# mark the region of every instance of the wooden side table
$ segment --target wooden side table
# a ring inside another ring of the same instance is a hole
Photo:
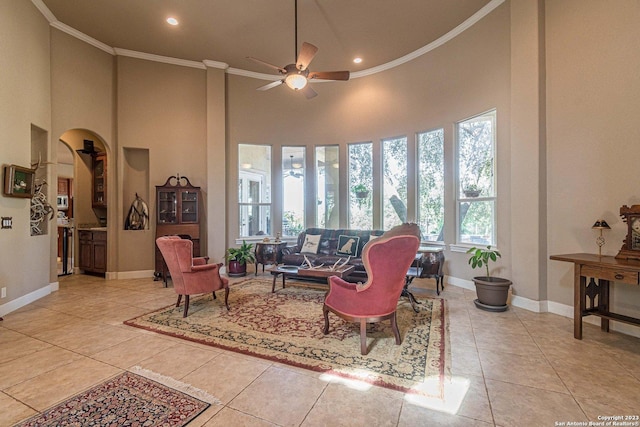
[[[574,263],[574,338],[582,340],[582,317],[593,315],[601,317],[601,331],[609,332],[609,321],[613,320],[640,327],[640,319],[616,313],[610,311],[610,285],[616,282],[636,286],[640,286],[640,261],[619,259],[609,256],[602,256],[584,253],[553,255],[549,259]],[[587,278],[590,279],[587,285]]]
[[[258,272],[258,264],[263,264],[263,274],[265,270],[265,265],[276,265],[282,262],[282,249],[287,246],[286,242],[275,243],[269,242],[259,242],[255,244],[255,251],[256,263],[255,276]]]

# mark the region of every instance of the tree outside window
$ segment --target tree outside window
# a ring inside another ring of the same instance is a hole
[[[383,139],[382,144],[383,174],[383,229],[388,230],[407,221],[407,137],[400,137],[398,138]]]
[[[365,143],[349,144],[348,151],[349,210],[348,223],[348,228],[365,230],[373,228],[372,190],[373,188],[373,165],[372,142]]]
[[[418,222],[425,240],[444,242],[443,230],[444,226],[444,133],[443,128],[431,131],[424,132],[417,134],[418,164]]]
[[[458,200],[458,243],[495,245],[495,207],[496,203],[495,186],[495,132],[496,114],[495,110],[458,123],[456,127],[457,144]]]

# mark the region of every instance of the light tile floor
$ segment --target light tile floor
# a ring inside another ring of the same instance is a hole
[[[412,396],[387,389],[350,383],[309,371],[180,340],[125,326],[122,322],[135,316],[176,302],[174,290],[150,279],[108,281],[93,276],[73,275],[60,278],[60,290],[6,316],[0,324],[0,426],[9,426],[136,365],[180,380],[207,391],[223,403],[211,406],[189,426],[485,426],[557,426],[561,423],[597,421],[599,416],[640,416],[640,339],[616,333],[604,333],[597,327],[585,323],[584,340],[573,339],[572,320],[551,314],[538,314],[513,307],[503,313],[487,313],[473,306],[474,292],[448,285],[440,296],[446,299],[450,336],[452,378],[445,391],[445,402],[417,400]],[[413,292],[419,296],[435,296],[433,279],[414,280]]]

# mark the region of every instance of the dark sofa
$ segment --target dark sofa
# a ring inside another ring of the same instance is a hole
[[[337,261],[341,259],[346,260],[349,255],[338,254],[338,244],[341,236],[358,237],[357,248],[357,256],[351,256],[348,263],[355,266],[354,271],[346,279],[357,280],[367,276],[360,255],[364,246],[369,240],[371,235],[378,236],[383,234],[384,230],[362,230],[340,229],[309,228],[299,234],[295,246],[289,246],[282,249],[282,264],[289,265],[301,266],[305,261],[305,255],[313,265],[332,265]],[[304,253],[303,246],[307,235],[320,235],[320,238],[317,253]],[[342,243],[346,242],[344,237],[343,237]]]

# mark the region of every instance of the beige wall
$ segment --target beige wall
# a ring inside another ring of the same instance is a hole
[[[31,126],[34,125],[50,133],[45,138],[50,141],[51,119],[51,104],[49,32],[48,24],[32,3],[19,0],[8,0],[0,2],[0,102],[0,165],[15,164],[28,168],[32,162],[31,145]],[[0,231],[0,287],[7,287],[7,298],[0,300],[0,310],[7,312],[2,306],[30,293],[47,287],[52,283],[50,254],[54,246],[55,227],[50,226],[48,235],[30,237],[30,203],[28,199],[13,198],[0,196],[0,216],[13,218],[13,228]],[[50,201],[58,188],[50,185],[47,190]],[[48,181],[53,172],[49,170]]]
[[[207,169],[206,74],[205,70],[124,57],[117,57],[118,141],[121,148],[145,148],[149,150],[149,178],[150,188],[144,189],[149,195],[147,202],[150,208],[151,229],[143,231],[124,231],[123,201],[118,198],[118,216],[116,225],[120,239],[117,256],[119,272],[147,270],[154,270],[154,250],[156,214],[154,210],[156,206],[155,186],[164,184],[169,176],[179,174],[188,178],[193,185],[202,187],[203,191],[207,191]],[[206,225],[201,226],[201,240],[206,241]],[[132,201],[126,200],[126,208]],[[118,157],[123,153],[118,150]]]
[[[282,86],[263,92],[256,91],[264,82],[233,75],[228,76],[228,160],[227,189],[229,198],[227,239],[232,245],[238,235],[237,190],[238,158],[237,143],[271,144],[276,188],[282,185],[277,175],[281,162],[281,145],[306,145],[308,157],[312,156],[314,145],[340,144],[341,165],[346,165],[346,145],[353,142],[372,141],[376,147],[383,138],[405,135],[412,141],[416,132],[442,127],[445,133],[446,173],[451,184],[453,177],[453,128],[455,122],[494,108],[498,111],[498,225],[499,247],[505,254],[502,266],[505,274],[510,274],[511,243],[509,238],[510,216],[509,212],[510,148],[509,118],[510,114],[510,23],[508,2],[452,41],[417,59],[391,70],[346,82],[315,83],[314,87],[319,95],[310,101]],[[473,273],[467,268],[466,255],[447,251],[447,274],[469,279]],[[447,243],[454,243],[455,233],[454,219],[449,216],[444,235]],[[454,213],[453,187],[449,183],[445,202],[448,213]],[[274,217],[278,216],[281,200],[274,199]],[[344,226],[347,218],[341,218]]]
[[[640,2],[633,0],[604,1],[596,0],[566,0],[546,2],[548,182],[549,253],[597,252],[595,241],[598,233],[590,228],[597,218],[604,218],[613,229],[604,233],[606,243],[602,253],[615,256],[621,246],[627,229],[619,216],[619,208],[623,205],[640,204],[640,193],[637,160],[640,156],[640,129],[637,117],[640,110],[640,16]],[[548,300],[572,306],[573,267],[569,264],[551,261],[549,265]],[[614,306],[619,311],[638,314],[640,310],[640,294],[636,286],[615,285]]]

